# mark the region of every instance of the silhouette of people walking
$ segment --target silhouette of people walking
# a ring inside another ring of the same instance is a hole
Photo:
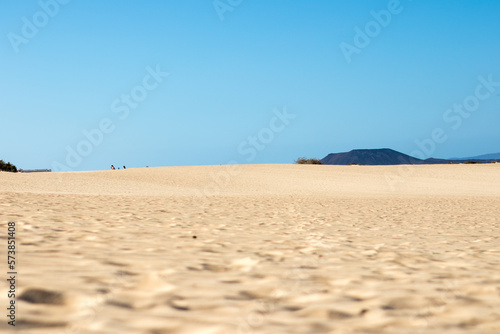
[[[115,169],[114,165],[111,165],[111,170],[115,170]]]

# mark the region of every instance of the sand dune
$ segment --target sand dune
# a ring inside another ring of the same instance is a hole
[[[0,173],[0,195],[1,255],[5,260],[7,222],[15,220],[18,230],[18,314],[16,331],[22,333],[399,333],[500,333],[500,164],[480,165],[388,166],[308,166],[286,165],[220,166],[148,168],[110,171],[31,174]],[[0,305],[7,305],[7,282],[2,279]],[[5,320],[0,323],[0,330],[9,330]]]

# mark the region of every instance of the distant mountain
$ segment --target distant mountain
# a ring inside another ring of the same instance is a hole
[[[468,160],[472,160],[485,163],[498,159],[494,158],[484,158],[478,159],[474,158],[458,159],[439,159],[431,158],[424,160],[416,158],[388,148],[384,148],[382,149],[356,149],[349,152],[335,153],[330,154],[321,160],[322,163],[328,165],[347,165],[351,164],[370,165],[390,165],[413,164],[437,164],[462,163]]]
[[[500,160],[500,152],[498,153],[486,154],[472,157],[462,158],[451,158],[454,160],[478,160],[476,159],[483,160]]]
[[[412,164],[420,164],[424,161],[388,148],[384,148],[382,149],[358,149],[347,152],[330,154],[321,160],[322,164],[333,165],[347,165],[351,164],[374,165],[389,165]]]

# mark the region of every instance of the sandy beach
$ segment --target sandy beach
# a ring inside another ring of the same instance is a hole
[[[352,166],[257,165],[142,168],[112,171],[14,174],[0,172],[0,235],[3,277],[7,276],[7,222],[16,222],[17,315],[15,331],[19,333],[132,333],[151,334],[182,333],[376,333],[489,334],[500,333],[500,164],[476,165]],[[9,332],[7,313],[9,283],[2,278],[0,301],[3,311],[0,331]]]

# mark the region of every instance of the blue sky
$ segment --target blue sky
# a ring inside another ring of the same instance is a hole
[[[302,156],[322,158],[330,153],[360,148],[391,148],[410,154],[438,157],[470,156],[500,151],[500,66],[500,1],[446,1],[416,0],[387,1],[193,0],[162,1],[4,0],[0,2],[0,85],[1,91],[0,158],[23,168],[52,168],[56,170],[106,170],[110,165],[131,167],[241,163],[290,163]]]

